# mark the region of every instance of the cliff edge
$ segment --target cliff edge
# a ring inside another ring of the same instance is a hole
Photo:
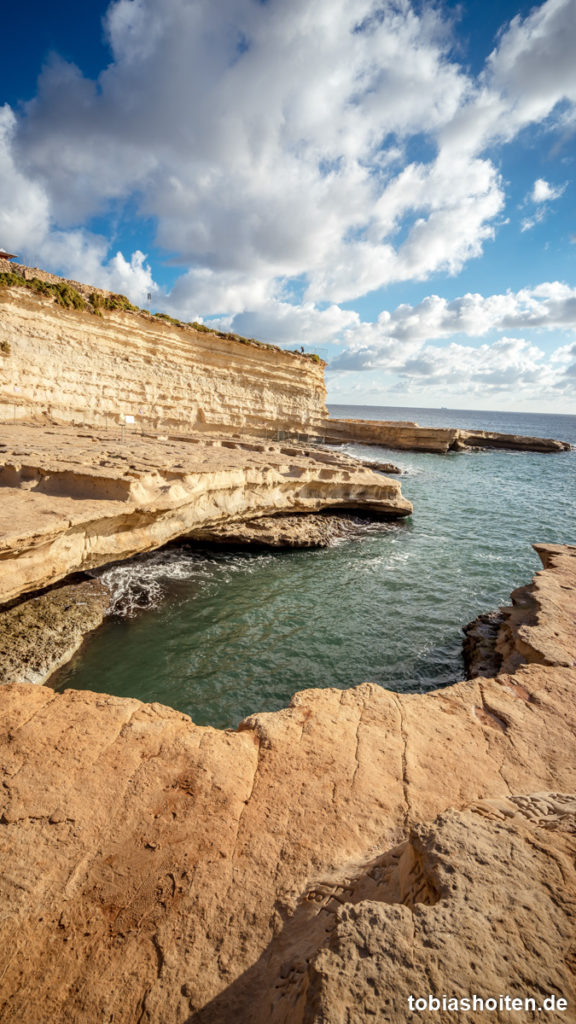
[[[0,604],[54,583],[75,572],[118,561],[182,537],[217,538],[223,527],[286,513],[314,513],[323,509],[356,510],[387,518],[407,517],[412,511],[412,504],[402,496],[400,483],[347,457],[308,446],[185,435],[158,438],[130,432],[112,434],[95,431],[5,424],[0,466]]]
[[[266,343],[211,329],[209,325],[180,322],[169,316],[136,308],[126,298],[39,270],[0,260],[0,421],[25,420],[105,428],[122,423],[128,415],[143,429],[167,433],[179,430],[271,438],[283,434],[315,436],[337,443],[352,441],[395,449],[418,450],[440,453],[489,447],[523,451],[556,452],[571,448],[567,442],[461,429],[421,427],[414,423],[331,419],[326,408],[325,363],[317,355],[284,350]]]
[[[0,686],[2,934],[0,1015],[5,1022],[68,1020],[76,1024],[152,1022],[287,1024],[379,1020],[406,1024],[408,997],[433,995],[563,997],[574,1008],[574,878],[576,673],[568,631],[574,615],[576,547],[540,550],[547,567],[535,577],[521,665],[494,678],[478,678],[426,695],[401,695],[369,683],[347,690],[308,690],[295,695],[289,708],[277,713],[251,715],[235,732],[196,727],[188,717],[164,707],[84,692],[53,693],[42,686]],[[530,1009],[514,1017],[523,1023],[534,1018]],[[454,1018],[442,1011],[434,1017],[444,1023]],[[491,1020],[509,1019],[497,1009]]]

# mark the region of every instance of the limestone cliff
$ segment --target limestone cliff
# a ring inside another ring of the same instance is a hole
[[[109,427],[128,414],[150,429],[228,430],[271,435],[275,430],[315,433],[326,416],[323,362],[265,345],[246,344],[164,321],[141,311],[99,310],[99,316],[87,311],[64,308],[53,299],[15,286],[0,288],[0,420],[42,418],[58,423]]]
[[[310,1024],[373,1021],[406,1024],[408,995],[563,996],[574,1009],[574,829],[576,685],[572,629],[576,548],[539,549],[547,568],[535,578],[522,646],[523,664],[494,678],[475,679],[429,694],[398,695],[371,683],[348,690],[310,690],[297,694],[284,712],[251,715],[235,732],[196,727],[186,716],[161,706],[84,692],[51,693],[46,687],[0,686],[0,855],[2,859],[0,944],[0,1018],[8,1024],[65,1020],[73,1024],[165,1024]],[[513,1016],[523,1024],[537,1017],[531,1010]],[[489,1019],[505,1022],[510,1014],[495,1011]],[[433,1018],[447,1024],[455,1016],[440,1012]],[[558,1019],[542,1011],[540,1021]]]
[[[144,429],[166,432],[176,430],[235,433],[241,436],[276,436],[278,432],[322,436],[336,442],[354,441],[393,448],[437,452],[483,447],[550,452],[570,448],[566,442],[477,431],[421,427],[414,423],[330,419],[325,404],[324,362],[315,356],[282,350],[268,344],[225,336],[135,309],[126,299],[40,271],[0,261],[0,273],[5,270],[4,282],[19,281],[20,286],[0,287],[0,420],[36,420],[101,427],[117,424],[128,414]],[[42,293],[28,287],[34,282],[54,292]],[[82,308],[67,308],[54,300],[59,299]]]

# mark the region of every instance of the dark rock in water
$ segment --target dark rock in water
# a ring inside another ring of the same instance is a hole
[[[68,661],[81,645],[85,635],[99,626],[107,614],[110,598],[109,592],[97,579],[55,588],[0,612],[0,684],[15,683],[29,683],[42,684],[59,668]]]
[[[463,643],[463,655],[467,680],[481,676],[489,678],[494,677],[498,674],[502,663],[502,656],[496,649],[497,642],[500,629],[506,618],[503,610],[482,614],[462,628],[465,635]]]
[[[112,610],[113,614],[123,617],[132,615],[136,610],[149,608],[155,603],[153,589],[145,583],[135,580],[131,580],[125,591],[120,596],[115,599]]]
[[[357,519],[349,515],[303,514],[262,517],[244,522],[235,522],[217,525],[195,533],[194,540],[242,547],[277,548],[300,548],[327,547],[339,539],[353,535],[357,532]]]
[[[387,474],[401,474],[402,472],[401,468],[392,463],[367,460],[358,460],[362,466],[363,466],[377,472],[381,472]]]

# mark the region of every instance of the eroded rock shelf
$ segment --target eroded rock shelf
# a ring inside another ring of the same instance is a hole
[[[186,716],[161,706],[72,691],[57,695],[43,687],[20,685],[0,687],[2,786],[2,1019],[11,1022],[65,1019],[74,1022],[271,1022],[281,1024],[382,1020],[405,1024],[408,994],[417,994],[432,961],[436,992],[527,995],[527,977],[537,979],[536,993],[562,993],[573,1005],[575,804],[576,652],[573,628],[576,581],[576,548],[539,546],[545,567],[532,582],[529,614],[508,635],[520,639],[514,671],[463,682],[430,695],[399,695],[367,683],[347,691],[311,690],[296,694],[286,711],[249,716],[234,733],[196,727]]]
[[[161,439],[135,434],[78,432],[68,427],[4,426],[0,468],[0,604],[53,583],[74,572],[95,567],[159,547],[175,538],[200,536],[209,540],[214,526],[216,539],[226,524],[286,513],[309,513],[328,508],[346,510],[358,509],[393,519],[411,514],[413,505],[402,496],[400,482],[377,473],[348,457],[300,445],[215,438],[192,435]]]

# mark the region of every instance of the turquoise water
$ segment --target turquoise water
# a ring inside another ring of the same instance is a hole
[[[462,678],[461,627],[478,614],[507,602],[511,589],[528,581],[540,562],[530,546],[533,541],[576,542],[576,451],[551,455],[501,452],[451,453],[445,456],[396,452],[387,456],[403,468],[402,490],[414,502],[414,516],[398,523],[358,526],[358,535],[326,550],[277,553],[205,550],[182,545],[148,555],[104,573],[120,614],[107,621],[56,679],[57,688],[88,689],[168,704],[189,714],[197,723],[233,727],[250,712],[284,707],[296,690],[311,687],[347,687],[369,679],[399,691],[424,691]],[[333,407],[333,414],[372,418],[415,419],[423,425],[450,425],[558,437],[576,444],[576,417],[421,410]],[[343,450],[366,457],[383,458],[383,449],[349,445]]]

